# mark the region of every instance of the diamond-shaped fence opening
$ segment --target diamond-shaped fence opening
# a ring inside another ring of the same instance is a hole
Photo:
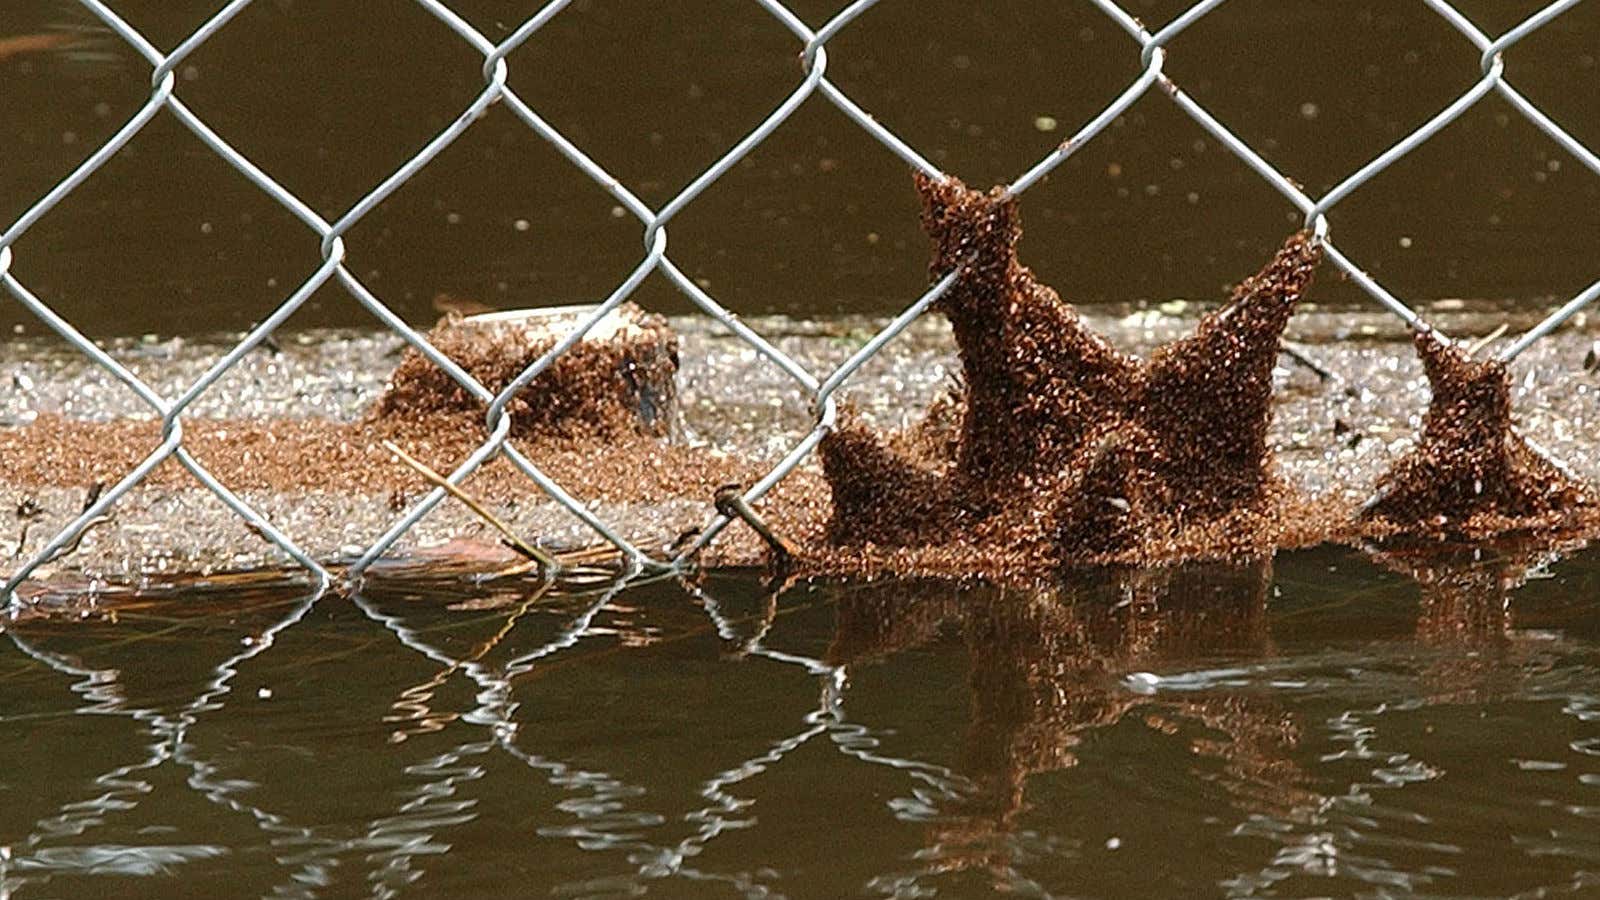
[[[505,410],[511,399],[658,272],[692,304],[785,373],[810,400],[815,424],[763,478],[744,488],[743,501],[754,504],[805,461],[836,422],[838,389],[952,286],[960,272],[936,273],[931,285],[833,371],[813,373],[734,315],[716,293],[701,286],[674,261],[668,239],[671,223],[788,122],[806,104],[828,104],[902,163],[937,180],[945,176],[930,158],[854,100],[830,73],[829,43],[872,13],[880,0],[855,0],[825,19],[806,19],[778,0],[754,0],[760,11],[791,36],[799,63],[787,92],[759,122],[734,133],[723,150],[675,193],[659,204],[649,204],[605,166],[603,148],[585,146],[508,85],[510,67],[523,61],[517,51],[556,18],[571,14],[568,0],[552,0],[494,41],[440,0],[413,1],[482,57],[481,86],[469,104],[417,151],[330,222],[241,152],[180,98],[180,68],[252,3],[231,1],[165,53],[100,0],[83,0],[84,7],[150,63],[149,100],[115,134],[0,235],[0,273],[6,293],[82,352],[139,393],[163,421],[163,441],[145,460],[14,573],[3,589],[7,594],[167,458],[174,458],[256,529],[326,583],[329,573],[195,461],[183,445],[183,419],[192,404],[325,285],[339,284],[350,297],[449,375],[484,405],[484,439],[448,477],[457,486],[488,461],[501,455],[571,514],[621,551],[632,573],[684,567],[730,523],[721,513],[709,520],[693,542],[669,559],[645,553],[565,490],[507,440],[512,425]],[[54,312],[12,273],[19,238],[101,168],[156,116],[171,116],[270,199],[300,220],[320,246],[320,260],[307,259],[313,273],[284,293],[277,306],[190,386],[173,398],[157,395]],[[643,229],[635,265],[565,338],[495,395],[403,321],[346,263],[346,234],[429,165],[497,103],[602,190]],[[1550,138],[1579,165],[1600,175],[1600,157],[1514,88],[1508,63],[1518,43],[1578,5],[1581,0],[1554,1],[1497,36],[1488,36],[1446,0],[1425,0],[1426,6],[1478,53],[1479,66],[1465,90],[1325,190],[1310,193],[1168,74],[1167,59],[1184,35],[1224,5],[1225,0],[1201,0],[1161,24],[1143,22],[1113,0],[1089,0],[1109,31],[1124,33],[1135,74],[1091,116],[1060,126],[1066,138],[1009,181],[1012,197],[1028,191],[1145,97],[1163,96],[1298,211],[1330,260],[1373,300],[1413,328],[1425,327],[1417,313],[1342,252],[1336,241],[1340,204],[1493,94]],[[440,487],[415,504],[368,546],[348,572],[356,578],[448,494]],[[1598,280],[1499,352],[1508,361],[1600,296]]]
[[[633,192],[652,204],[663,203],[717,159],[730,143],[759,122],[792,88],[798,70],[790,48],[791,34],[753,3],[728,4],[710,0],[686,0],[673,6],[670,15],[642,15],[624,5],[596,3],[570,5],[507,57],[509,86],[533,109],[580,145]],[[686,23],[715,19],[715,28],[684,27]]]
[[[17,260],[12,272],[77,327],[93,336],[110,331],[118,319],[134,321],[143,333],[171,335],[190,330],[195,308],[216,310],[213,321],[232,331],[244,331],[268,315],[321,264],[315,235],[170,114],[163,112],[149,121],[119,153],[30,225],[12,247]],[[205,190],[190,189],[199,181]]]
[[[906,165],[831,104],[814,102],[805,103],[788,122],[709,188],[673,223],[671,256],[704,287],[740,314],[799,314],[811,317],[871,307],[882,297],[898,298],[917,291],[926,277],[926,261],[918,251],[927,243],[917,224],[917,199],[906,189]],[[683,298],[674,291],[662,303],[681,306]]]
[[[324,215],[337,216],[456,118],[484,88],[477,49],[412,0],[381,0],[357,10],[335,6],[253,2],[189,58],[180,72],[180,92],[199,117],[287,188]],[[337,43],[318,39],[336,31],[341,37]],[[355,155],[341,149],[360,144],[363,152]],[[379,94],[386,99],[381,105],[370,100]]]
[[[534,296],[551,305],[577,304],[604,297],[636,264],[640,255],[637,225],[616,202],[500,104],[493,105],[474,125],[348,232],[349,266],[372,291],[397,304],[423,305],[440,295],[491,303]],[[561,237],[580,234],[584,252],[574,254]]]
[[[936,0],[917,4],[879,3],[829,40],[830,81],[941,168],[961,175],[969,184],[985,184],[1015,176],[1097,111],[1142,69],[1137,56],[1126,53],[1126,37],[1091,4],[971,3]],[[1048,85],[1046,90],[1028,90],[1026,85]]]
[[[1173,298],[1200,299],[1225,296],[1240,274],[1259,267],[1302,222],[1304,213],[1156,90],[1143,95],[1095,139],[1087,142],[1030,192],[1024,209],[1026,262],[1042,281],[1083,309],[1093,304],[1158,304]],[[1106,254],[1093,249],[1099,243],[1140,248],[1137,255]],[[1319,284],[1319,299],[1337,285]]]
[[[1229,0],[1170,42],[1167,74],[1245,141],[1314,194],[1327,190],[1478,81],[1477,52],[1423,3],[1359,7],[1305,4],[1293,29],[1277,26],[1274,5],[1256,0]],[[1195,51],[1208,46],[1238,47],[1237,51],[1208,60]],[[1338,31],[1345,39],[1328,40],[1330,31]]]
[[[1508,297],[1571,296],[1592,281],[1600,267],[1582,265],[1600,253],[1600,212],[1591,199],[1600,193],[1600,181],[1496,94],[1490,94],[1437,135],[1342,202],[1334,216],[1343,247],[1403,296]],[[1510,237],[1537,234],[1538,253],[1506,254],[1496,252]],[[1513,324],[1531,325],[1532,309],[1510,310]],[[1574,260],[1574,266],[1551,266],[1550,259]]]

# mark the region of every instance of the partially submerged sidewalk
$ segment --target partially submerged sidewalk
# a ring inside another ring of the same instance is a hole
[[[366,419],[404,347],[393,334],[341,331],[294,333],[251,355],[198,400],[185,419],[185,446],[219,478],[316,558],[349,558],[372,543],[428,486],[379,444],[386,437],[437,469],[447,470],[486,437],[480,416],[461,417],[456,428],[412,433]],[[658,551],[711,518],[718,485],[754,482],[811,428],[810,399],[787,375],[709,319],[686,317],[669,322],[680,340],[678,385],[683,431],[676,441],[519,439],[530,459],[598,515],[647,551]],[[1428,397],[1427,383],[1406,331],[1384,314],[1303,308],[1289,324],[1288,341],[1333,377],[1281,356],[1273,375],[1273,417],[1268,436],[1282,478],[1307,493],[1355,505],[1369,496],[1380,473],[1413,446]],[[114,379],[58,342],[23,338],[4,345],[0,370],[0,570],[7,570],[37,550],[82,508],[87,493],[122,477],[160,442],[157,416]],[[170,461],[134,490],[52,570],[134,582],[144,577],[275,565],[283,558],[175,463]],[[1530,348],[1512,367],[1521,430],[1588,483],[1600,483],[1595,419],[1600,413],[1600,374],[1585,369],[1597,329],[1581,320]],[[906,425],[943,394],[960,371],[949,327],[930,315],[884,349],[841,392],[861,422],[881,428]],[[560,547],[592,544],[596,536],[502,459],[489,464],[466,485],[526,537]],[[884,323],[860,318],[804,322],[765,318],[748,323],[816,374],[830,371]],[[165,395],[175,395],[232,343],[227,335],[217,340],[116,340],[107,348]],[[1084,322],[1121,350],[1141,354],[1192,329],[1198,305],[1174,303],[1147,310],[1082,310]],[[827,485],[814,458],[779,485],[762,506],[802,542],[819,538],[829,507]],[[480,545],[493,552],[496,538],[478,518],[449,499],[397,544],[393,552],[406,556],[452,541],[453,553]],[[1470,337],[1509,321],[1513,333],[1533,320],[1481,304],[1447,302],[1425,312],[1445,333]],[[711,546],[707,564],[740,565],[760,563],[764,548],[738,525]]]

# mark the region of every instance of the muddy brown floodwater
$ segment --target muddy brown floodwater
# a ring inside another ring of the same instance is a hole
[[[145,599],[110,616],[13,622],[0,637],[0,753],[19,763],[0,772],[0,886],[15,896],[393,896],[1006,897],[1588,896],[1596,891],[1594,794],[1600,774],[1600,558],[1566,546],[1364,551],[1323,548],[1245,564],[1098,571],[1039,592],[943,581],[814,582],[770,591],[742,576],[552,593],[524,582],[418,584],[375,579],[354,595],[310,599],[287,588]]]

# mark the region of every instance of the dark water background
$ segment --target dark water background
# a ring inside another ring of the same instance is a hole
[[[796,586],[769,596],[750,578],[711,578],[696,592],[667,581],[611,596],[373,586],[355,599],[267,593],[132,604],[107,621],[22,622],[0,641],[0,891],[9,896],[661,896],[670,897],[1015,896],[1595,896],[1600,880],[1600,558],[1589,552],[1549,566],[1520,589],[1507,587],[1536,556],[1461,553],[1445,563],[1317,550],[1259,565],[1084,575],[1047,594],[924,583]]]
[[[415,4],[259,0],[184,64],[177,94],[229,141],[331,221],[463,111],[480,88],[481,57]],[[317,267],[316,240],[164,113],[119,156],[19,242],[13,272],[91,333],[177,333],[240,328],[262,317]],[[1137,46],[1089,3],[886,0],[836,36],[829,73],[840,87],[944,169],[978,185],[1011,180],[1098,111],[1139,74]],[[767,114],[801,80],[795,39],[755,3],[729,0],[579,0],[510,57],[510,83],[532,106],[652,205],[662,205]],[[1478,51],[1422,3],[1232,0],[1172,44],[1167,70],[1193,96],[1314,195],[1328,189],[1467,89],[1478,76]],[[925,247],[905,166],[818,96],[671,224],[671,257],[737,313],[893,312],[910,303],[925,283]],[[1406,300],[1470,297],[1544,306],[1569,297],[1600,275],[1600,182],[1494,96],[1336,208],[1331,218],[1338,244]],[[505,306],[568,303],[603,298],[641,258],[641,226],[502,108],[495,108],[431,166],[356,227],[348,239],[352,269],[385,301],[414,321],[430,321],[440,291]],[[1256,268],[1300,218],[1291,207],[1155,91],[1027,197],[1025,257],[1072,301],[1206,300]],[[131,115],[148,95],[149,66],[112,36],[91,32],[88,46],[0,62],[0,223],[10,223]],[[1600,147],[1600,6],[1586,3],[1566,13],[1508,53],[1509,79],[1580,140]],[[124,0],[113,5],[158,46],[170,49],[216,9],[210,0]],[[88,15],[59,0],[0,2],[0,37],[89,24]],[[451,6],[499,41],[537,6],[524,0],[461,0]],[[1456,5],[1493,35],[1544,5],[1523,0],[1464,0]],[[351,298],[329,287],[291,325],[370,324]],[[681,312],[688,303],[658,276],[638,296],[648,307]],[[1186,7],[1172,0],[1138,0],[1127,8],[1156,24]],[[1328,277],[1311,298],[1328,303],[1364,302],[1354,288]],[[816,26],[839,4],[802,0],[792,8]],[[14,303],[0,303],[0,326],[25,321]]]

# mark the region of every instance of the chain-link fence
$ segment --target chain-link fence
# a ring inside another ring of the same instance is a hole
[[[469,106],[423,148],[332,222],[322,216],[220,136],[177,95],[178,72],[185,61],[251,3],[233,0],[169,52],[163,52],[101,0],[82,0],[84,7],[150,63],[152,88],[147,101],[116,133],[0,235],[0,279],[8,295],[136,393],[162,420],[161,440],[132,471],[105,492],[12,574],[2,590],[8,596],[41,565],[55,558],[161,463],[174,458],[252,527],[312,573],[321,586],[332,581],[328,571],[193,457],[184,445],[184,418],[197,399],[325,286],[335,284],[485,405],[484,441],[448,478],[456,486],[496,456],[503,456],[542,490],[619,550],[634,573],[679,569],[714,539],[731,521],[720,513],[670,559],[647,554],[567,492],[510,442],[509,401],[632,295],[648,276],[659,272],[696,306],[786,373],[810,397],[814,426],[768,473],[744,492],[745,503],[756,503],[808,457],[835,424],[839,387],[954,285],[959,272],[947,272],[834,371],[815,374],[740,320],[674,262],[668,251],[668,224],[809,102],[832,104],[860,129],[916,170],[943,179],[940,169],[855,102],[828,77],[828,42],[877,5],[879,0],[858,0],[815,28],[778,0],[755,0],[800,42],[803,77],[780,105],[669,201],[654,209],[508,87],[508,56],[571,4],[569,0],[553,0],[496,44],[439,0],[415,1],[483,55],[483,88]],[[174,398],[161,395],[53,310],[12,272],[15,243],[163,113],[171,116],[320,239],[321,262],[314,272],[200,377]],[[490,391],[408,325],[346,265],[346,234],[470,129],[485,109],[500,103],[641,223],[644,253],[627,277],[566,336],[498,393]],[[1494,93],[1591,171],[1600,175],[1600,157],[1522,95],[1508,79],[1506,55],[1514,46],[1582,1],[1557,0],[1497,37],[1488,36],[1446,0],[1422,2],[1481,51],[1480,75],[1468,91],[1319,197],[1311,196],[1164,74],[1168,44],[1226,1],[1205,0],[1153,30],[1111,0],[1090,2],[1127,34],[1142,66],[1140,75],[1098,113],[1009,184],[1010,195],[1021,195],[1091,141],[1147,93],[1158,91],[1297,208],[1329,259],[1376,302],[1413,328],[1424,324],[1416,312],[1338,248],[1329,214],[1354,192]],[[355,579],[448,495],[441,487],[410,507],[345,572]],[[1600,296],[1597,280],[1503,348],[1500,357],[1509,361]]]

